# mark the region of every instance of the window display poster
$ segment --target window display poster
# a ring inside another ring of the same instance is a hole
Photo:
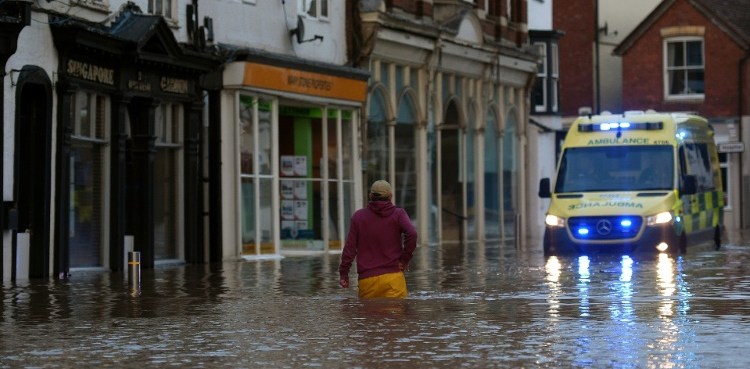
[[[298,201],[294,201],[294,219],[297,220],[307,220],[308,210],[308,202],[305,200],[296,200]]]
[[[281,159],[281,176],[295,176],[295,161],[294,156],[282,155],[280,159]]]
[[[307,157],[305,156],[294,156],[294,175],[297,176],[303,176],[303,177],[307,176]]]
[[[281,203],[281,219],[284,220],[294,220],[295,218],[295,201],[291,200],[282,200]]]
[[[289,220],[282,220],[281,223],[281,229],[284,230],[291,230],[295,229],[295,221]]]
[[[295,186],[297,183],[287,180],[282,180],[280,181],[281,193],[281,198],[284,199],[295,199],[297,195],[295,191]]]
[[[308,222],[306,221],[296,221],[295,224],[295,228],[298,230],[304,230],[308,229]]]
[[[302,200],[306,200],[307,198],[307,184],[308,183],[304,182],[297,181],[293,183],[294,188],[293,189],[293,198],[295,199]]]

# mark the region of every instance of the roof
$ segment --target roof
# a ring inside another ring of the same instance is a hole
[[[621,56],[627,53],[632,46],[647,32],[649,28],[661,18],[669,9],[673,5],[678,1],[685,1],[693,6],[720,29],[736,42],[743,50],[750,50],[750,0],[664,0],[614,49],[613,54]]]

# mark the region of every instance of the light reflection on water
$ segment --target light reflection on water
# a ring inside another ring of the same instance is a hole
[[[350,290],[339,289],[337,274],[339,256],[332,255],[194,266],[172,266],[143,271],[141,297],[129,297],[126,280],[119,274],[75,273],[68,281],[33,281],[21,284],[4,284],[0,297],[0,367],[147,366],[216,367],[457,367],[615,367],[620,368],[743,367],[750,363],[746,354],[750,340],[750,275],[750,246],[728,246],[720,251],[692,250],[685,256],[606,255],[544,258],[539,251],[518,251],[500,245],[451,245],[418,248],[407,279],[411,296],[401,300],[363,300],[356,298],[356,282]]]

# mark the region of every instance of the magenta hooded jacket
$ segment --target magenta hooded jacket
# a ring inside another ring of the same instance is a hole
[[[342,255],[339,271],[341,280],[349,280],[349,272],[353,261],[356,256],[358,279],[362,279],[388,273],[400,272],[399,262],[405,265],[409,263],[413,256],[418,237],[416,229],[404,209],[397,207],[389,201],[370,201],[368,206],[355,212],[351,218],[350,227]]]

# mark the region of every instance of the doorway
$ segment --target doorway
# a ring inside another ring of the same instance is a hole
[[[15,163],[14,174],[15,207],[18,211],[18,232],[28,234],[29,242],[29,278],[44,278],[49,276],[50,211],[51,183],[50,167],[52,106],[51,101],[51,83],[45,71],[37,67],[24,67],[18,78]],[[56,252],[57,272],[67,272],[67,253]],[[18,237],[14,233],[14,250],[18,247]]]

